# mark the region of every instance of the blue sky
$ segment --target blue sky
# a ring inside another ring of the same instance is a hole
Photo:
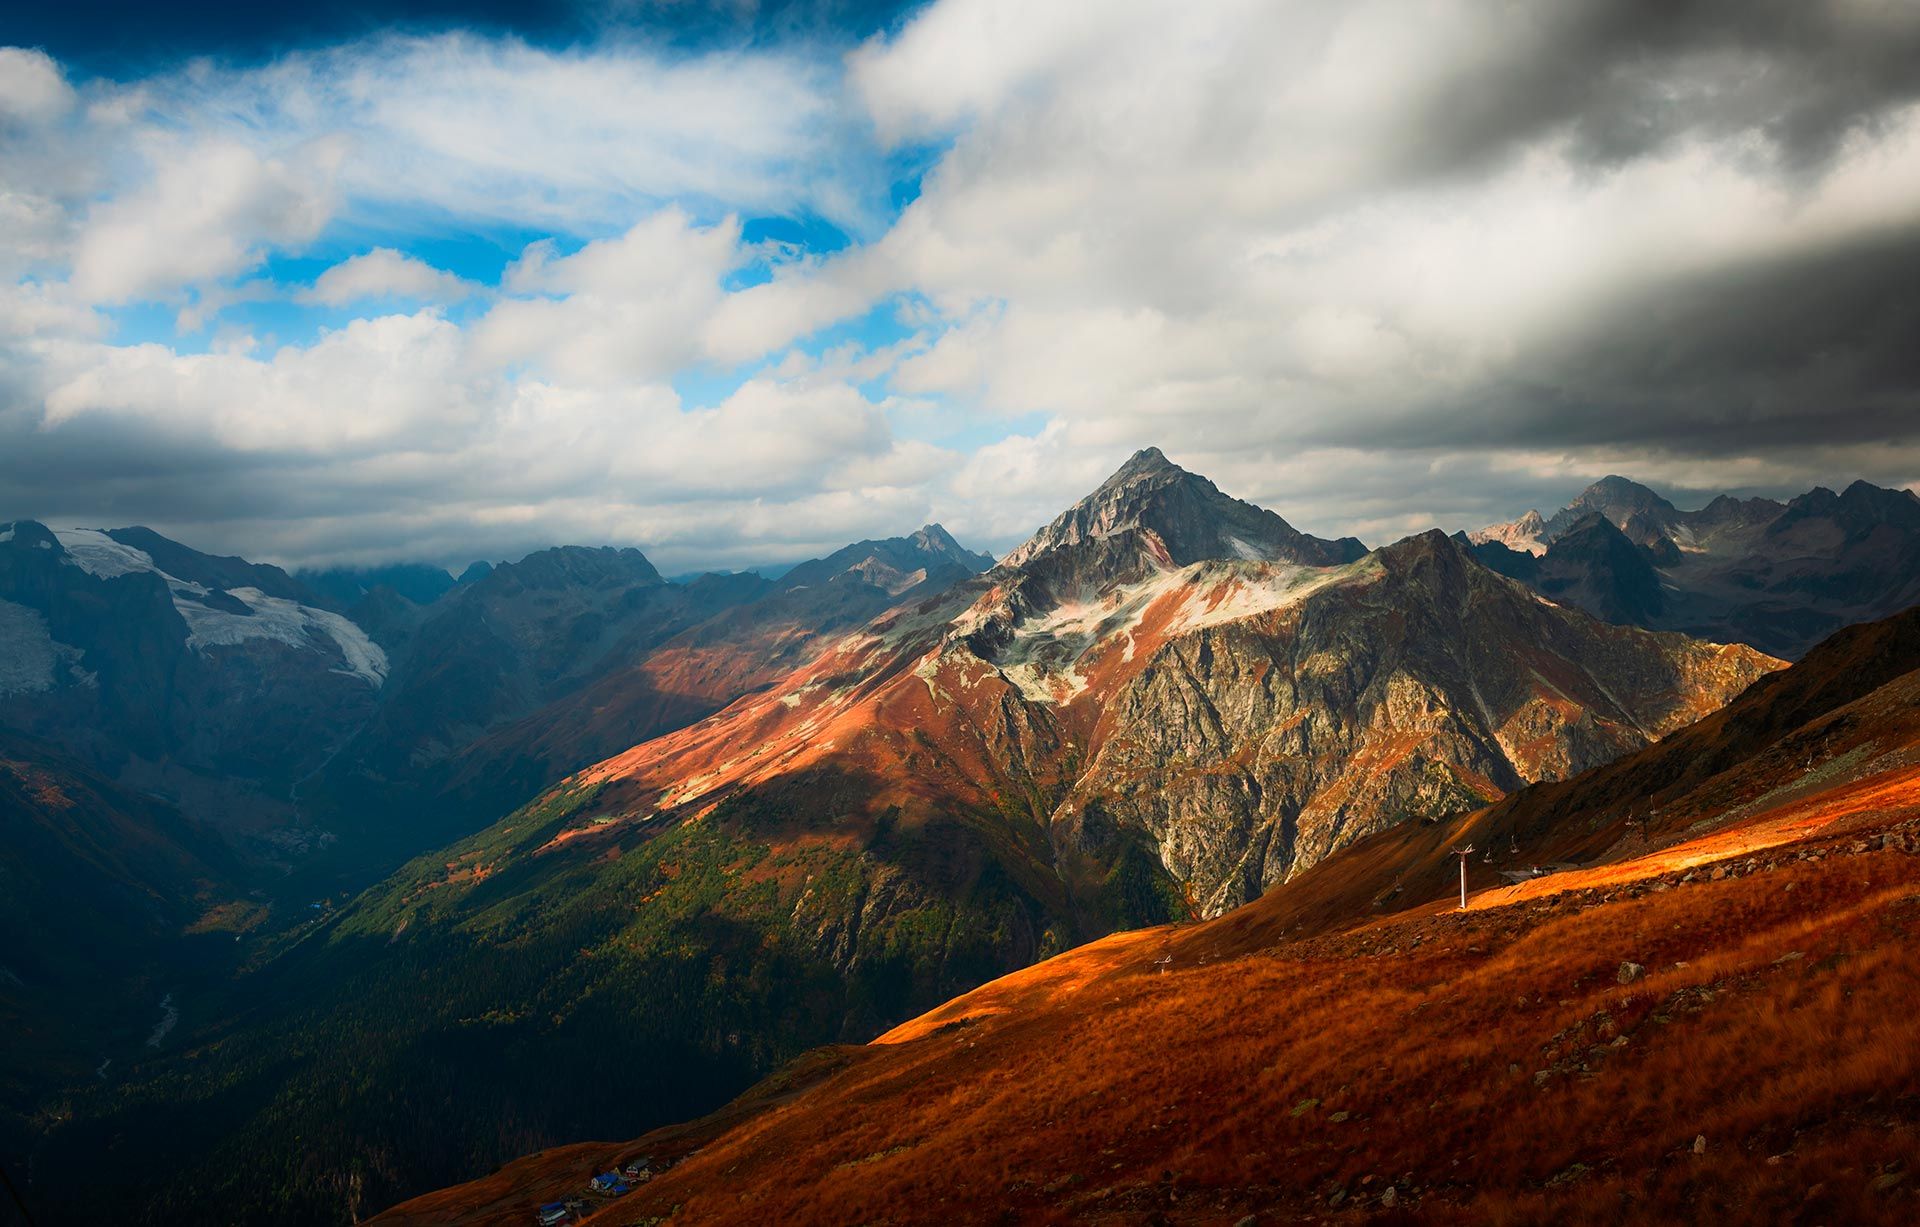
[[[67,5],[17,11],[0,28],[0,517],[154,526],[202,547],[301,564],[505,557],[558,540],[639,545],[670,571],[788,561],[939,519],[970,545],[1004,551],[1146,444],[1312,531],[1380,542],[1434,525],[1459,529],[1558,504],[1603,472],[1629,472],[1685,502],[1723,491],[1787,494],[1856,477],[1905,486],[1920,470],[1904,278],[1920,260],[1920,16],[1851,3],[1755,3],[1739,23],[1633,14],[1585,0],[1526,15],[1480,0],[1435,3],[1115,0],[1097,9],[996,0],[456,4],[392,6]]]
[[[519,38],[535,45],[556,49],[604,39],[642,39],[690,51],[796,38],[853,43],[885,30],[915,6],[902,0],[751,0],[742,3],[654,0],[602,5],[568,0],[386,0],[380,3],[273,5],[235,2],[158,5],[131,0],[75,0],[66,4],[24,6],[6,18],[5,37],[14,45],[42,48],[80,72],[133,77],[191,57],[214,57],[231,63],[264,62],[292,50],[396,31],[424,34],[456,30]]]

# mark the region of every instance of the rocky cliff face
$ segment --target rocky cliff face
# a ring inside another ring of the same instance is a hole
[[[1489,566],[1522,580],[1553,599],[1567,601],[1606,619],[1726,641],[1744,642],[1778,656],[1795,657],[1839,627],[1890,615],[1920,600],[1920,500],[1907,490],[1887,490],[1858,481],[1839,494],[1819,488],[1788,503],[1720,496],[1699,511],[1682,511],[1647,487],[1611,476],[1588,488],[1567,507],[1543,522],[1537,514],[1468,534],[1476,552]],[[1644,555],[1644,566],[1599,532],[1594,517],[1602,518]],[[1538,567],[1507,556],[1505,549],[1537,554]]]
[[[1242,903],[1364,835],[1403,821],[1432,821],[1479,806],[1527,783],[1570,775],[1638,747],[1714,708],[1766,671],[1770,662],[1754,652],[1615,630],[1542,602],[1478,565],[1451,540],[1434,532],[1380,550],[1361,565],[1295,603],[1173,637],[1105,704],[1090,765],[1054,818],[1065,843],[1097,852],[1103,828],[1134,827],[1152,835],[1163,862],[1210,916]]]

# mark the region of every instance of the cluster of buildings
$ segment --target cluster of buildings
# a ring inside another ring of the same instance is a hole
[[[618,1168],[609,1170],[594,1177],[587,1187],[587,1192],[600,1198],[617,1198],[630,1193],[635,1186],[651,1180],[666,1165],[657,1163],[649,1156],[641,1156]],[[539,1227],[557,1227],[578,1221],[584,1214],[589,1203],[582,1197],[544,1203],[535,1210],[535,1220]]]

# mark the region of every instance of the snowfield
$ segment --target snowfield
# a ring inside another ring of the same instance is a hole
[[[343,658],[345,667],[334,671],[361,677],[377,688],[387,676],[389,665],[384,651],[370,640],[360,628],[342,616],[263,593],[253,588],[236,588],[228,591],[253,611],[250,617],[212,608],[175,592],[175,603],[190,629],[189,646],[199,651],[211,646],[236,645],[250,638],[268,638],[297,647],[309,647],[329,641]]]
[[[137,572],[153,572],[167,578],[170,584],[177,582],[160,570],[145,552],[115,541],[103,532],[87,529],[56,529],[54,533],[73,564],[99,578],[112,578]]]
[[[174,604],[189,628],[188,647],[198,651],[264,638],[292,646],[336,653],[343,664],[333,671],[361,678],[378,689],[390,671],[386,653],[347,618],[249,587],[229,590],[228,595],[240,601],[251,613],[241,614],[205,604],[209,590],[201,584],[182,580],[161,570],[146,552],[120,543],[98,530],[69,528],[54,530],[71,563],[102,579],[143,572],[158,574],[168,584]]]

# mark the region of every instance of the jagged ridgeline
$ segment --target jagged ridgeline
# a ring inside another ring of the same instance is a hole
[[[1780,663],[1756,651],[1606,624],[1489,571],[1461,544],[1434,532],[1376,550],[1304,533],[1146,450],[987,574],[925,588],[897,563],[875,555],[867,587],[898,593],[887,610],[813,642],[806,657],[709,718],[605,758],[479,833],[418,859],[274,959],[246,985],[259,1008],[206,1055],[65,1140],[71,1163],[110,1157],[179,1192],[243,1184],[279,1217],[323,1219],[340,1206],[345,1178],[370,1207],[559,1139],[623,1133],[715,1106],[778,1063],[822,1041],[863,1040],[978,983],[1114,929],[1222,912],[1387,825],[1463,812],[1534,780],[1563,776],[1644,745],[1721,704]],[[136,1120],[166,1112],[182,1147],[155,1146]]]
[[[1783,503],[1764,498],[1717,497],[1695,512],[1682,510],[1655,491],[1622,477],[1609,476],[1587,488],[1568,506],[1546,519],[1536,512],[1468,534],[1465,540],[1487,566],[1527,583],[1558,603],[1576,605],[1610,622],[1673,630],[1711,639],[1746,643],[1792,659],[1843,626],[1892,615],[1920,601],[1920,496],[1856,480],[1839,494],[1821,487]]]

